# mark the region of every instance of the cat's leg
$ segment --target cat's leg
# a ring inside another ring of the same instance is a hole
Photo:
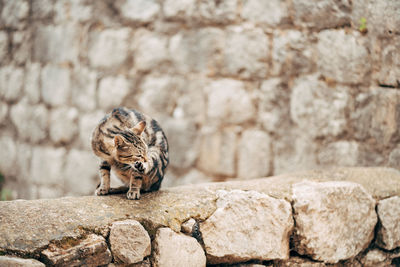
[[[134,200],[135,199],[140,199],[140,192],[142,185],[142,176],[136,175],[134,172],[131,176],[130,180],[129,189],[127,193],[127,198],[130,199]]]
[[[98,188],[96,189],[95,194],[98,195],[105,195],[109,193],[110,189],[110,175],[111,165],[106,161],[102,161],[100,165],[100,184]]]

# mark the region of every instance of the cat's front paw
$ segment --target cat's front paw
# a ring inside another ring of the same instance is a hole
[[[139,162],[135,162],[134,167],[139,173],[144,173],[145,171],[145,165],[143,163],[138,161]]]
[[[95,194],[96,195],[100,196],[101,195],[107,195],[109,193],[110,189],[108,188],[106,188],[100,187],[96,189]]]
[[[133,190],[129,190],[127,193],[127,199],[133,200],[137,200],[140,199],[140,189],[131,189]]]

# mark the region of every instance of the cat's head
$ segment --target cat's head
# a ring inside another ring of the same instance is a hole
[[[146,121],[141,121],[131,129],[123,131],[114,137],[114,141],[116,160],[122,163],[131,164],[138,161],[141,162],[147,162],[147,146],[143,140],[141,136],[146,126]]]

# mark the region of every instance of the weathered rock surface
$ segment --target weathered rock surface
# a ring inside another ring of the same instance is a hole
[[[288,237],[293,227],[291,207],[287,201],[275,199],[263,194],[253,191],[246,192],[239,190],[227,191],[223,190],[217,192],[217,210],[204,222],[200,224],[200,230],[204,241],[208,262],[213,264],[222,263],[244,262],[253,259],[265,260],[278,259],[285,259],[289,257],[289,248]]]
[[[335,263],[355,256],[368,246],[374,235],[374,228],[377,221],[377,217],[375,211],[375,200],[359,185],[354,183],[341,181],[343,182],[326,182],[322,183],[308,182],[297,183],[293,187],[293,201],[294,217],[296,222],[295,239],[295,248],[298,253],[309,256],[316,260],[323,261],[329,263]]]
[[[377,211],[379,219],[379,226],[378,231],[377,242],[379,246],[385,249],[390,250],[400,247],[400,196],[396,196],[390,198],[379,201],[377,207]]]
[[[105,265],[111,262],[112,258],[104,238],[95,234],[91,234],[82,239],[75,239],[67,238],[55,243],[51,243],[48,248],[41,253],[45,261],[49,264],[61,266],[79,266],[83,265],[88,266],[96,266]]]
[[[151,241],[149,236],[147,232],[144,228],[138,221],[132,220],[127,220],[123,221],[112,223],[109,239],[111,246],[111,250],[115,261],[118,262],[129,264],[137,263],[143,261],[143,259],[151,253]]]
[[[178,266],[197,267],[206,266],[206,257],[204,252],[202,248],[195,238],[186,236],[186,235],[180,233],[176,233],[168,228],[160,228],[157,232],[155,239],[153,242],[153,265],[160,267]]]
[[[0,256],[0,266],[11,267],[24,267],[28,266],[33,267],[45,267],[45,264],[42,263],[34,259],[24,259],[16,257],[6,256]]]

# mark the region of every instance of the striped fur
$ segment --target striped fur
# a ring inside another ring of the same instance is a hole
[[[122,107],[115,109],[101,120],[99,124],[94,130],[92,136],[92,147],[94,154],[101,158],[100,171],[100,185],[96,191],[96,195],[105,195],[110,193],[110,171],[112,170],[120,180],[130,187],[126,195],[130,199],[140,199],[140,190],[145,192],[159,190],[164,174],[169,162],[168,147],[168,143],[165,135],[157,121],[135,110],[131,110]]]

